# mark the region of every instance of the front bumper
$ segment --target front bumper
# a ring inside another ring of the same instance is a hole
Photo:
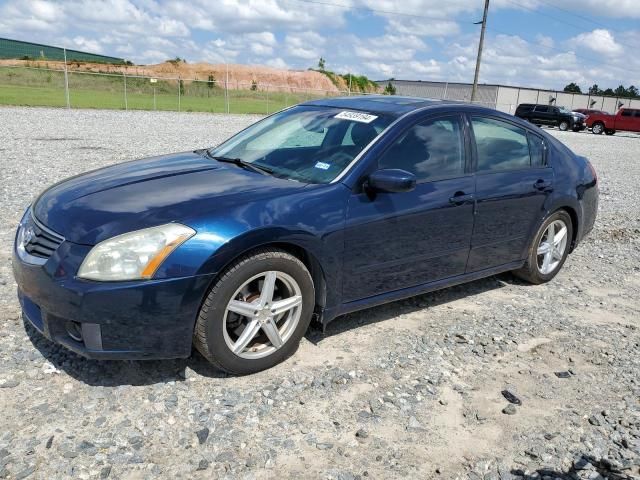
[[[191,353],[193,329],[200,305],[212,279],[211,275],[129,282],[92,282],[75,278],[76,267],[86,253],[87,247],[64,242],[44,265],[32,265],[21,260],[14,247],[13,269],[18,288],[18,294],[24,318],[47,338],[85,357],[99,359],[159,359],[188,357]]]

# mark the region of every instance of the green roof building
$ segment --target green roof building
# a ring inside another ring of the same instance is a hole
[[[3,38],[0,38],[0,59],[48,60],[64,61],[64,50],[63,48]],[[67,49],[66,51],[67,61],[74,61],[115,64],[125,64],[125,59]]]

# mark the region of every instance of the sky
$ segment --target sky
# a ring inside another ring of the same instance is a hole
[[[319,57],[326,58],[326,69],[342,73],[364,74],[377,81],[388,78],[472,82],[474,73],[480,26],[473,23],[482,20],[483,0],[182,0],[0,0],[0,36],[121,57],[139,64],[158,63],[177,56],[192,62],[259,64],[299,70],[317,66]],[[584,90],[596,83],[602,88],[640,84],[640,0],[491,0],[479,82],[560,89],[570,82],[576,82]]]

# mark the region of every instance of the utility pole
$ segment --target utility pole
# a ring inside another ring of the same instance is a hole
[[[477,56],[473,86],[472,89],[471,100],[472,104],[476,99],[480,68],[482,52],[486,27],[489,4],[489,0],[485,0],[483,17],[482,21],[474,24],[482,24]]]

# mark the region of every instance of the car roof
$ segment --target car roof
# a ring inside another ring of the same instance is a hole
[[[450,100],[443,100],[404,96],[386,95],[364,95],[360,96],[338,97],[328,97],[303,103],[300,105],[322,106],[365,111],[374,113],[391,115],[398,117],[415,110],[430,106],[459,105],[465,105],[465,102],[458,102]]]

